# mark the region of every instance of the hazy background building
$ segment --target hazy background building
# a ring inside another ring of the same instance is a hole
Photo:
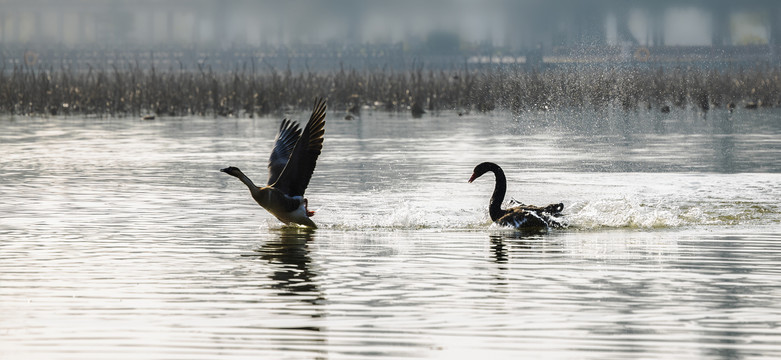
[[[733,1],[723,0],[683,0],[677,1],[605,0],[580,1],[572,0],[439,0],[427,1],[331,0],[327,1],[295,0],[285,1],[247,0],[0,0],[0,40],[4,43],[30,43],[75,46],[87,44],[110,44],[153,45],[168,44],[214,46],[247,46],[325,43],[334,44],[421,42],[432,34],[445,33],[455,36],[460,44],[482,44],[520,50],[540,46],[549,49],[559,46],[639,44],[645,46],[708,46],[777,44],[779,36],[778,22],[781,6],[774,0]]]
[[[422,58],[427,65],[450,66],[464,63],[464,56],[471,63],[521,63],[534,66],[542,64],[655,62],[670,65],[683,59],[701,64],[719,62],[720,66],[737,62],[778,61],[780,38],[781,2],[774,0],[659,0],[655,1],[631,0],[393,0],[286,0],[0,0],[0,55],[10,64],[33,63],[55,66],[110,65],[113,59],[126,59],[142,65],[154,64],[188,66],[201,62],[223,67],[262,62],[276,68],[288,66],[298,69],[330,69],[341,66],[368,68],[386,66],[406,67]]]

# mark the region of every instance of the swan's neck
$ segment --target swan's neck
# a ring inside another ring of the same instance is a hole
[[[496,179],[495,187],[492,196],[490,200],[489,209],[489,213],[492,221],[496,221],[504,215],[505,211],[501,209],[501,205],[504,199],[506,191],[506,178],[504,173],[502,169],[497,167],[497,168],[491,170],[494,172]]]

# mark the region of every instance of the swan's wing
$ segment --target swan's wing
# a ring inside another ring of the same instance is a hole
[[[524,210],[531,211],[537,213],[547,213],[556,216],[560,215],[563,209],[563,203],[558,203],[556,204],[550,204],[546,206],[540,206],[526,205],[522,204],[517,207]]]
[[[326,104],[324,99],[319,99],[315,103],[311,116],[292,152],[286,166],[273,186],[290,196],[303,196],[315,168],[317,158],[321,152],[324,132],[326,109]]]
[[[297,122],[284,119],[281,124],[278,134],[276,135],[274,147],[270,155],[268,167],[269,172],[268,185],[275,183],[286,166],[294,148],[300,137],[301,131]]]

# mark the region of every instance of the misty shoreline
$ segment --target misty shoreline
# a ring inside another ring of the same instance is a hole
[[[153,115],[178,116],[258,116],[293,109],[308,109],[315,97],[326,96],[330,108],[342,111],[352,109],[347,115],[358,116],[361,108],[395,111],[423,110],[428,111],[454,110],[459,112],[505,110],[517,112],[562,109],[581,109],[615,107],[631,110],[646,109],[666,112],[676,108],[695,108],[705,111],[714,108],[754,108],[781,105],[781,67],[761,64],[746,68],[739,66],[716,69],[686,66],[662,67],[589,66],[552,68],[539,70],[522,66],[504,65],[470,69],[467,65],[460,68],[426,69],[423,64],[407,70],[362,70],[339,68],[332,71],[300,71],[238,67],[231,71],[215,71],[207,64],[194,69],[172,68],[165,70],[135,66],[96,68],[80,71],[22,65],[4,66],[0,74],[0,114],[57,116],[64,115],[104,115],[130,117]]]

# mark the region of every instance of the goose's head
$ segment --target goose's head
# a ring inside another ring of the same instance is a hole
[[[495,171],[497,167],[499,166],[494,163],[489,162],[485,162],[478,164],[474,169],[472,175],[468,181],[470,183],[484,174],[489,171]]]
[[[240,169],[236,167],[230,166],[231,167],[224,168],[219,171],[224,172],[235,177],[239,177],[242,173]]]

